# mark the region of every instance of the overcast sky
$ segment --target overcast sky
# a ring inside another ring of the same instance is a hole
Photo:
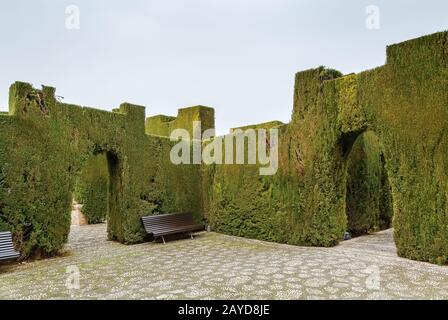
[[[109,110],[125,101],[146,106],[147,116],[159,114],[175,115],[178,108],[201,104],[215,108],[218,133],[222,133],[233,127],[273,120],[289,121],[291,116],[294,74],[298,71],[323,65],[338,69],[344,73],[357,72],[385,64],[385,45],[448,29],[448,0],[235,0],[167,0],[163,1],[143,0],[116,1],[110,0],[15,0],[0,2],[0,109],[7,111],[8,88],[16,80],[28,82],[39,88],[42,84],[57,87],[57,94],[64,97],[64,101]],[[66,29],[66,6],[74,4],[80,9],[80,30]],[[371,30],[366,27],[366,7],[375,4],[380,10],[380,29]]]

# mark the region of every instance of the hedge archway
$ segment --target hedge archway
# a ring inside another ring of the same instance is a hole
[[[280,126],[279,158],[280,168],[275,177],[258,177],[256,167],[216,166],[210,168],[206,193],[209,219],[216,230],[236,235],[301,245],[332,246],[341,240],[347,227],[346,206],[346,156],[357,137],[368,129],[375,132],[383,147],[387,173],[393,198],[394,236],[399,256],[436,263],[446,263],[448,259],[448,143],[447,139],[448,109],[447,83],[448,71],[448,32],[442,32],[387,47],[387,63],[383,66],[357,74],[343,75],[338,71],[321,67],[300,72],[295,76],[294,105],[291,123]]]
[[[393,200],[384,155],[384,151],[378,138],[374,132],[370,131],[366,131],[358,136],[354,142],[347,157],[347,192],[346,197],[347,231],[353,236],[357,236],[377,231],[386,229],[392,226],[393,208]]]
[[[38,90],[26,83],[17,82],[10,87],[9,113],[1,113],[0,121],[0,230],[13,231],[16,248],[22,252],[22,259],[32,256],[43,257],[57,254],[67,241],[70,225],[70,212],[76,179],[89,157],[104,152],[108,159],[111,191],[108,230],[108,238],[127,244],[143,241],[144,233],[140,219],[142,215],[173,211],[193,211],[198,220],[202,218],[199,166],[180,167],[172,165],[169,159],[169,151],[173,144],[169,139],[145,134],[145,107],[125,103],[111,112],[62,103],[56,99],[54,88],[48,87]]]

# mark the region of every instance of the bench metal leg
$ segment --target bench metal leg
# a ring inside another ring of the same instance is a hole
[[[190,232],[191,239],[194,240],[193,234],[191,233]]]
[[[166,244],[164,237],[165,236],[162,236],[163,244]]]

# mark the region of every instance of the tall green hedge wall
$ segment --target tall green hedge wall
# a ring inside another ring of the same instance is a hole
[[[361,233],[386,226],[393,212],[394,236],[399,256],[438,263],[446,263],[448,256],[448,57],[448,32],[442,32],[388,47],[386,65],[372,70],[344,76],[338,71],[321,67],[296,74],[292,120],[288,125],[279,124],[279,170],[275,176],[260,176],[257,165],[172,165],[168,157],[173,143],[166,138],[172,129],[181,128],[192,130],[191,120],[202,120],[203,130],[214,126],[213,109],[202,107],[181,110],[177,118],[167,117],[149,118],[145,125],[145,108],[125,103],[111,113],[62,103],[56,101],[53,88],[35,89],[25,83],[15,83],[10,89],[10,113],[0,115],[0,230],[13,230],[16,245],[24,258],[31,255],[50,255],[58,252],[66,241],[69,230],[69,212],[76,179],[90,156],[104,154],[107,159],[109,175],[108,232],[110,239],[126,243],[141,242],[144,235],[139,217],[143,215],[175,211],[191,211],[199,221],[204,214],[214,230],[240,236],[300,245],[333,246],[339,242],[348,228]]]
[[[69,233],[71,204],[76,181],[90,157],[101,154],[106,157],[109,171],[108,238],[124,243],[133,243],[142,241],[144,237],[140,217],[144,215],[175,211],[191,211],[196,213],[196,219],[201,220],[201,171],[199,166],[174,166],[169,159],[169,152],[173,144],[168,138],[145,135],[145,108],[125,103],[111,112],[57,102],[54,88],[46,87],[38,91],[28,84],[17,82],[10,88],[9,114],[0,114],[0,231],[9,230],[13,232],[15,245],[21,252],[23,259],[32,256],[48,256],[56,254],[66,242]]]
[[[360,233],[385,226],[393,211],[394,236],[399,256],[444,264],[448,258],[448,141],[447,137],[448,107],[448,32],[443,32],[387,47],[387,65],[358,74],[343,76],[335,70],[320,68],[300,72],[296,76],[292,121],[281,129],[279,146],[280,150],[280,171],[273,177],[258,176],[257,166],[215,165],[204,169],[204,208],[215,230],[240,236],[302,245],[331,246],[338,243],[348,228]],[[372,153],[372,144],[364,150],[357,167],[348,161],[352,150],[357,154],[359,146],[353,144],[367,130],[377,135],[381,153]],[[349,188],[360,187],[347,196],[347,171],[350,171]],[[379,185],[375,192],[371,192],[373,185]],[[377,165],[380,158],[385,168]],[[361,210],[363,215],[356,215]]]

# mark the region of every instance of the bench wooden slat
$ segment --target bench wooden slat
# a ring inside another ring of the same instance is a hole
[[[19,258],[20,254],[16,253],[12,254],[3,256],[0,256],[0,261],[6,261],[13,260]]]
[[[148,231],[153,232],[163,232],[163,230],[184,229],[190,229],[196,227],[202,227],[202,225],[194,224],[191,225],[174,225],[164,226],[154,227],[150,227],[144,228]]]
[[[160,223],[161,222],[154,223],[150,223],[146,222],[146,226],[149,228],[165,227],[178,226],[190,226],[194,224],[194,225],[198,224],[193,221],[191,222],[178,222],[166,221],[168,222],[164,222]]]
[[[188,231],[194,229],[202,229],[204,228],[200,225],[197,225],[193,226],[187,226],[179,227],[161,228],[154,229],[150,228],[146,228],[147,233],[160,234],[162,234],[173,231],[179,231],[186,230]]]
[[[0,258],[5,257],[18,257],[20,254],[18,252],[14,251],[9,251],[7,252],[3,252],[0,254]]]
[[[153,233],[156,233],[161,234],[165,232],[169,232],[179,230],[186,230],[199,229],[203,229],[203,226],[201,225],[190,225],[192,226],[176,227],[169,228],[151,229],[152,234]]]
[[[9,246],[7,245],[11,246],[12,246],[12,245],[11,241],[7,241],[9,242],[4,242],[0,243],[0,247],[5,246]]]
[[[8,251],[10,250],[14,251],[14,247],[12,246],[6,246],[8,247],[4,246],[6,247],[0,247],[0,252]]]

